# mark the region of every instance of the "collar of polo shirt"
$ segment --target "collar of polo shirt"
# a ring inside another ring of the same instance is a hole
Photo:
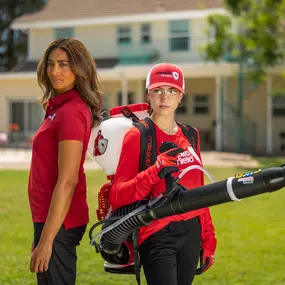
[[[65,103],[79,96],[78,92],[75,90],[73,89],[66,92],[56,96],[50,99],[49,98],[49,103],[55,107],[59,107]]]

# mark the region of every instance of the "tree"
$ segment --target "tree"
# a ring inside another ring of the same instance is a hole
[[[283,63],[285,59],[285,0],[225,0],[225,6],[230,15],[212,15],[208,17],[208,27],[207,34],[209,39],[204,51],[206,60],[210,60],[219,61],[226,58],[233,60],[238,59],[253,67],[251,74],[255,80],[260,81],[264,80],[265,71],[267,67],[274,67]]]
[[[36,11],[43,7],[47,0],[0,0],[0,71],[5,71],[10,70],[17,64],[20,59],[26,55],[27,39],[26,35],[21,31],[15,31],[10,28],[12,22],[17,18],[27,13],[37,12]]]
[[[265,80],[267,68],[279,66],[285,63],[285,0],[224,0],[225,6],[227,13],[224,15],[210,15],[208,18],[207,36],[208,40],[203,50],[205,59],[217,62],[223,60],[235,62],[239,63],[238,89],[238,112],[240,120],[239,137],[240,139],[239,150],[243,152],[243,77],[245,72],[251,80],[259,83]]]

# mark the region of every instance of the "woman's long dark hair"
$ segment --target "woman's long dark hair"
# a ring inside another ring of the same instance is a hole
[[[48,47],[39,63],[37,71],[38,83],[44,94],[39,98],[44,110],[49,99],[55,96],[55,91],[49,79],[47,72],[47,63],[50,52],[56,49],[60,49],[66,52],[68,56],[72,70],[76,76],[76,80],[74,89],[78,91],[81,97],[89,107],[91,111],[93,119],[93,123],[92,126],[96,126],[100,124],[103,119],[102,114],[102,110],[104,101],[104,97],[103,93],[100,89],[96,68],[96,65],[93,58],[87,48],[80,41],[73,38],[67,38],[63,39],[59,39],[52,42]]]

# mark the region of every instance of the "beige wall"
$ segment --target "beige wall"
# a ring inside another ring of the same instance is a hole
[[[197,128],[201,131],[210,131],[212,128],[212,121],[215,120],[215,112],[216,114],[215,105],[215,80],[212,78],[204,78],[198,79],[186,79],[185,82],[186,91],[184,96],[186,96],[187,100],[187,114],[183,115],[177,115],[177,119],[186,123],[188,123]],[[193,95],[197,94],[201,94],[210,95],[210,109],[208,115],[197,115],[193,114]]]
[[[169,26],[168,21],[156,21],[152,23],[152,44],[160,53],[159,61],[178,61],[185,60],[185,55],[191,62],[197,62],[200,58],[199,53],[201,44],[205,42],[204,32],[206,25],[206,19],[194,19],[189,22],[189,26],[191,47],[190,51],[182,52],[169,52],[168,48]],[[74,36],[85,44],[95,58],[116,57],[118,56],[117,38],[117,28],[119,25],[111,24],[109,25],[105,25],[77,27],[74,28]],[[33,60],[39,60],[50,42],[55,39],[54,30],[50,28],[51,29],[38,29],[29,31],[29,58]],[[131,23],[133,44],[134,48],[140,47],[140,29],[141,23]]]
[[[95,58],[116,57],[118,56],[118,53],[116,39],[116,25],[101,25],[99,26],[77,27],[75,29],[75,37],[79,40],[83,42]]]
[[[110,81],[108,82],[103,82],[102,81],[101,86],[104,92],[107,96],[108,104],[109,108],[113,107],[118,106],[118,93],[123,91],[122,90],[122,83],[119,81]],[[138,80],[131,80],[129,81],[128,82],[128,91],[134,93],[136,97],[136,102],[143,102],[144,100],[144,86],[142,81]]]
[[[54,33],[53,29],[35,29],[37,30],[33,30],[29,31],[28,44],[28,50],[29,48],[28,56],[29,60],[40,60],[40,59],[50,43],[54,40]]]
[[[42,95],[41,90],[38,86],[36,79],[25,79],[19,80],[21,79],[14,80],[10,79],[8,80],[1,80],[0,83],[1,88],[0,89],[0,132],[7,132],[8,128],[9,120],[9,100],[34,100],[36,101],[38,97]]]

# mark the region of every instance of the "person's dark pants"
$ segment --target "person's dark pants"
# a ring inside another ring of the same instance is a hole
[[[147,282],[148,285],[190,285],[193,281],[198,264],[200,254],[201,230],[199,219],[197,217],[186,221],[172,222],[162,229],[145,240],[140,247],[140,256]]]
[[[49,264],[48,271],[41,273],[37,273],[37,277],[38,285],[75,285],[76,279],[76,265],[77,259],[76,250],[76,246],[78,246],[84,234],[86,229],[86,225],[77,227],[65,230],[64,226],[61,227],[53,242],[53,248],[51,258]],[[34,223],[34,242],[35,246],[38,244],[44,224],[42,223]]]

